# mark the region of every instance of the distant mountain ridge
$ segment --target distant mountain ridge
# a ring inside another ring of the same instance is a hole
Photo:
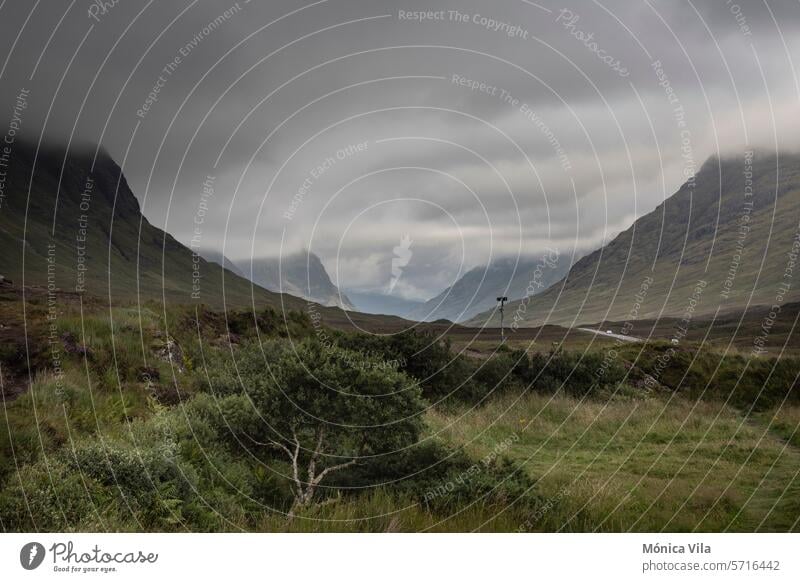
[[[787,290],[785,286],[792,261],[789,254],[800,250],[800,155],[775,154],[767,152],[747,152],[735,158],[709,158],[692,178],[653,211],[639,219],[606,246],[576,262],[564,280],[531,300],[519,326],[537,326],[547,323],[572,326],[603,321],[625,321],[631,318],[646,319],[705,315],[743,310],[749,306],[766,305],[798,299],[797,285]],[[499,325],[497,313],[487,311],[468,320],[468,325]],[[520,303],[512,303],[508,308],[513,312]]]
[[[243,278],[247,278],[241,269],[237,265],[237,264],[227,257],[219,250],[208,247],[203,247],[196,250],[200,256],[201,256],[207,261],[215,263]]]
[[[520,299],[540,293],[562,278],[569,270],[569,260],[553,250],[539,257],[502,258],[493,261],[490,265],[471,269],[454,284],[408,314],[408,318],[420,321],[433,321],[444,319],[456,322],[465,321],[484,311],[491,309],[497,304],[497,296],[508,296],[510,300]]]
[[[400,317],[407,317],[413,311],[423,305],[424,302],[406,299],[397,296],[393,294],[389,294],[384,291],[360,291],[348,289],[346,293],[358,311],[363,313],[392,315]]]
[[[334,285],[320,258],[312,252],[306,250],[276,258],[256,258],[237,263],[241,272],[256,284],[274,292],[285,293],[330,307],[338,307],[350,311],[356,310],[349,298]]]

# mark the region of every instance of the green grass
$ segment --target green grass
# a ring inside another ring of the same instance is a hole
[[[344,499],[332,504],[308,510],[289,521],[284,515],[266,514],[256,523],[256,531],[313,533],[332,532],[362,533],[399,532],[435,532],[514,531],[525,514],[511,511],[499,516],[496,508],[476,504],[452,515],[435,515],[414,499],[395,495],[385,489],[378,489],[351,499]]]
[[[553,501],[553,508],[537,518],[527,529],[551,531],[796,531],[800,514],[800,450],[780,439],[759,419],[745,419],[736,411],[713,402],[690,403],[682,398],[583,402],[570,398],[529,394],[522,397],[507,396],[479,409],[429,414],[429,425],[442,439],[462,445],[475,456],[485,455],[500,441],[516,434],[520,440],[507,451],[509,456],[525,464],[526,469],[538,482],[539,494]],[[800,412],[795,408],[781,412],[781,418],[797,420]]]
[[[776,410],[763,413],[757,416],[757,420],[761,424],[769,427],[771,433],[778,438],[790,444],[791,446],[800,448],[800,407],[781,407]]]

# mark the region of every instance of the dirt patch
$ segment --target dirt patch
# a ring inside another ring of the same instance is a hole
[[[28,390],[28,383],[25,379],[15,376],[8,376],[4,370],[0,379],[0,400],[7,402],[13,401]]]

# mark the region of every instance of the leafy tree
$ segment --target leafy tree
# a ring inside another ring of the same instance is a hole
[[[347,348],[356,350],[369,354],[378,354],[391,365],[402,370],[420,384],[424,397],[433,404],[449,400],[470,401],[478,400],[486,394],[486,389],[470,379],[476,366],[466,358],[453,352],[449,339],[441,338],[434,334],[411,330],[389,336],[381,336],[340,332],[336,337],[337,344]]]
[[[282,351],[273,364],[260,369],[244,361],[242,380],[257,420],[229,411],[226,417],[235,425],[246,430],[250,439],[282,453],[290,464],[294,501],[290,514],[311,504],[324,479],[332,473],[348,468],[369,457],[402,449],[418,441],[423,426],[421,416],[424,406],[419,387],[403,373],[374,358],[334,346],[323,346],[312,340],[306,340]],[[241,355],[246,360],[263,357],[261,350],[251,350]]]

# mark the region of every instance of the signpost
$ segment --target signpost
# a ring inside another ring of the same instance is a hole
[[[505,341],[504,328],[504,302],[508,301],[508,297],[504,296],[501,297],[497,297],[497,301],[500,303],[500,310],[499,308],[500,313],[501,333],[501,343]]]

